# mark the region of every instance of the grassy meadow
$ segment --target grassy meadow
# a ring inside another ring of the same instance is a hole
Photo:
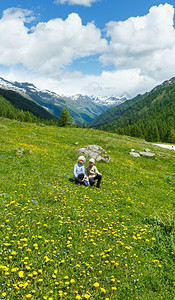
[[[0,255],[0,299],[45,299],[49,300],[64,299],[95,299],[99,300],[126,299],[163,299],[170,300],[175,299],[175,245],[174,241],[175,201],[175,151],[160,148],[142,140],[132,138],[90,129],[49,127],[17,122],[0,118],[0,232],[1,236]],[[78,155],[75,150],[89,144],[96,144],[103,147],[111,157],[110,163],[98,162],[96,166],[103,176],[101,189],[76,185],[68,180],[73,174],[73,167],[77,160]],[[132,158],[128,153],[133,147],[137,152],[148,148],[157,155],[153,158]]]

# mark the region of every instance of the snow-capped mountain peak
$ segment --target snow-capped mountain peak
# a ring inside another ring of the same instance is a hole
[[[69,97],[69,98],[74,101],[80,101],[87,100],[93,102],[98,105],[107,106],[109,107],[112,106],[118,105],[128,100],[126,97],[110,96],[112,97],[105,96],[107,97],[97,96],[92,96],[77,94],[75,95]]]
[[[95,95],[90,96],[86,95],[76,94],[69,97],[65,96],[61,96],[57,94],[54,92],[47,90],[41,90],[37,88],[34,84],[26,82],[9,81],[4,79],[5,78],[0,77],[0,87],[1,87],[14,90],[23,93],[38,93],[42,94],[42,97],[46,99],[52,97],[56,99],[61,98],[69,98],[70,100],[79,102],[80,101],[88,101],[92,102],[97,105],[100,105],[108,107],[118,105],[122,103],[128,99],[125,97],[112,96],[108,97],[94,96]]]

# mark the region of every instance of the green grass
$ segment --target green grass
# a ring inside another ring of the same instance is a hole
[[[0,228],[1,232],[0,267],[0,299],[111,299],[161,299],[172,300],[175,296],[175,270],[174,266],[175,256],[174,231],[175,185],[175,152],[154,146],[141,140],[90,129],[61,128],[41,126],[0,119],[0,211],[1,217]],[[89,144],[97,144],[105,149],[111,157],[111,161],[107,163],[96,163],[97,167],[103,175],[102,188],[98,189],[76,185],[68,181],[72,174],[73,167],[77,160],[78,155],[75,150]],[[141,152],[147,147],[157,154],[154,158],[132,158],[128,153],[132,148]],[[17,148],[23,148],[23,155],[17,154]]]

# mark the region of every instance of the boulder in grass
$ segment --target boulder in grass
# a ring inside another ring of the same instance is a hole
[[[103,148],[97,145],[88,145],[88,146],[78,149],[77,151],[79,155],[83,155],[86,156],[90,158],[94,158],[96,162],[103,161],[108,162],[112,159],[111,158]]]
[[[146,157],[153,157],[156,155],[154,153],[148,152],[139,152],[140,155]]]
[[[129,152],[130,155],[136,157],[140,157],[140,154],[135,152]]]
[[[13,149],[16,153],[18,155],[23,155],[25,151],[25,149],[23,148],[17,148]]]
[[[15,148],[10,150],[15,151],[16,154],[18,155],[31,154],[32,154],[32,150],[27,150],[27,151],[23,148]]]

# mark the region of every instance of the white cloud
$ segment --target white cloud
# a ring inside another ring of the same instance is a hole
[[[25,27],[25,22],[30,20],[30,12],[26,10],[15,9],[11,10],[6,10],[3,15],[0,21],[0,64],[8,66],[19,64],[22,64],[30,70],[38,71],[42,74],[46,74],[55,75],[59,72],[61,68],[71,63],[75,59],[101,53],[107,48],[107,41],[101,38],[101,31],[92,23],[88,23],[86,26],[82,25],[81,19],[77,14],[73,13],[68,16],[66,20],[58,19],[54,19],[47,22],[39,22],[36,27],[31,28]]]
[[[133,98],[136,94],[148,91],[153,88],[156,84],[160,83],[149,77],[145,76],[141,74],[139,69],[130,69],[132,70],[116,71],[111,72],[109,71],[103,71],[99,76],[91,75],[84,75],[79,72],[74,72],[73,75],[68,73],[62,76],[60,80],[44,78],[41,80],[36,78],[34,82],[42,89],[47,88],[56,92],[59,94],[71,95],[79,93],[86,95],[107,96],[115,95],[117,96],[121,96],[124,94],[130,94]]]
[[[5,21],[9,21],[13,19],[13,20],[16,19],[21,20],[23,22],[29,23],[34,20],[34,16],[32,15],[32,11],[30,10],[18,8],[12,7],[10,8],[9,8],[4,11],[3,12],[3,22]]]
[[[85,26],[83,25],[80,17],[76,14],[70,14],[66,20],[58,19],[38,23],[35,27],[29,28],[25,24],[30,22],[33,17],[31,12],[26,10],[14,9],[6,10],[0,20],[0,64],[11,67],[11,73],[4,73],[4,77],[10,80],[25,81],[31,82],[43,89],[47,88],[61,94],[74,94],[79,93],[91,95],[91,94],[105,96],[115,95],[120,96],[126,92],[132,96],[148,91],[161,82],[174,76],[175,64],[175,30],[173,26],[174,7],[168,4],[157,6],[151,8],[148,14],[142,17],[133,18],[120,22],[109,22],[106,26],[107,35],[110,41],[108,45],[107,40],[101,38],[101,32],[93,23],[89,23]],[[76,70],[72,73],[66,72],[66,66],[71,64],[74,60],[83,57],[87,57],[87,65],[89,57],[95,54],[101,54],[100,61],[107,65],[112,63],[117,70],[111,71],[104,71],[97,76],[93,75],[83,75],[80,70]],[[23,66],[27,69],[18,70],[14,67],[18,64]],[[65,72],[61,72],[63,67]]]
[[[123,94],[129,94],[132,98],[139,93],[143,93],[150,90],[157,85],[161,83],[160,81],[157,81],[152,78],[142,74],[139,69],[121,70],[111,71],[104,71],[99,75],[85,75],[79,72],[66,73],[59,78],[55,78],[48,76],[40,75],[36,73],[30,72],[26,72],[25,69],[20,69],[22,70],[12,68],[10,71],[1,72],[1,77],[7,78],[7,80],[23,82],[30,82],[32,83],[41,89],[47,89],[55,92],[60,95],[71,95],[80,93],[84,95],[109,96],[114,95],[119,96],[123,96]]]
[[[128,69],[139,68],[142,74],[159,80],[164,78],[168,78],[174,75],[175,63],[175,30],[173,26],[174,7],[168,4],[157,6],[151,8],[148,14],[142,17],[132,18],[122,22],[109,22],[106,27],[107,35],[111,39],[108,51],[101,55],[101,60],[104,64],[113,63],[117,69]]]
[[[56,0],[53,2],[57,4],[61,3],[59,4],[64,4],[68,3],[70,5],[81,5],[90,7],[92,3],[94,3],[100,0]]]

